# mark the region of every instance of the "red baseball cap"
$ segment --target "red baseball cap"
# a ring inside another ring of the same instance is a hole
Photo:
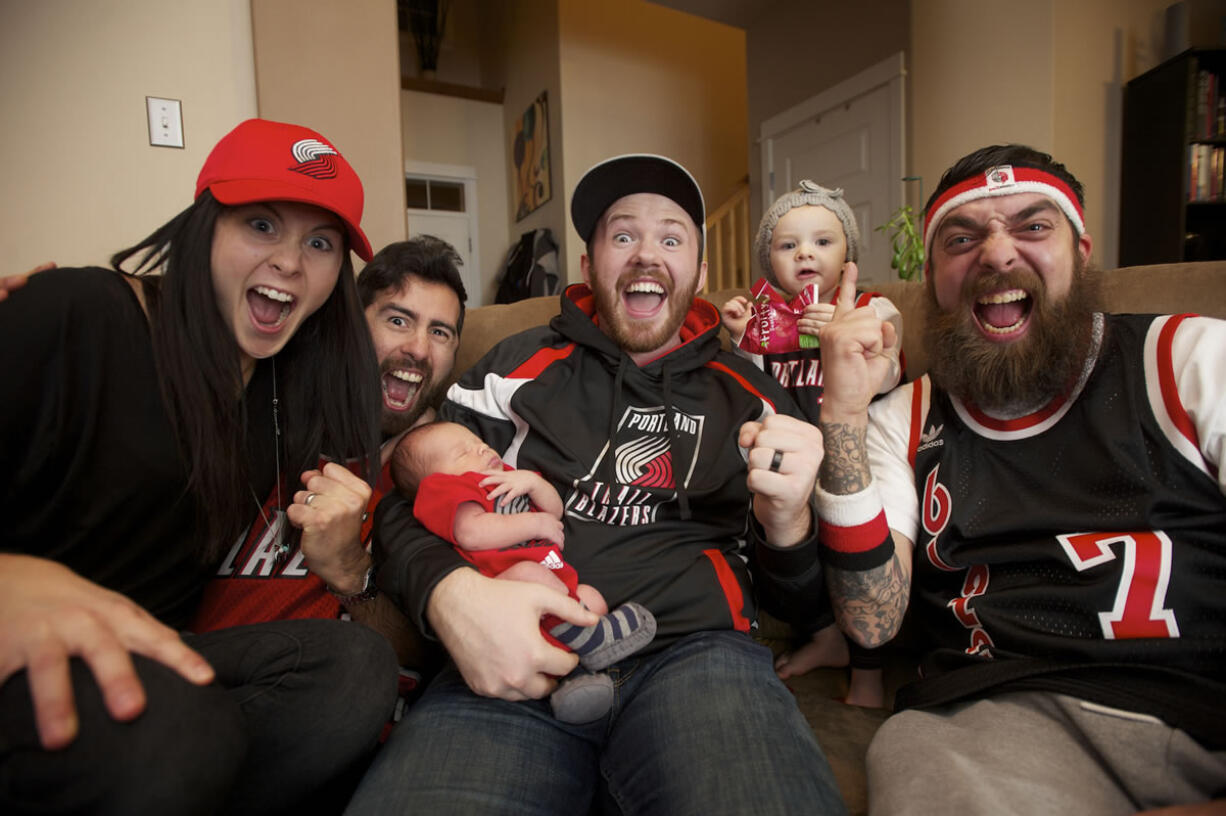
[[[195,198],[207,188],[220,203],[233,206],[262,201],[284,200],[311,204],[331,211],[344,222],[353,251],[366,262],[373,257],[370,244],[360,226],[364,202],[364,193],[360,178],[336,148],[319,133],[301,126],[254,118],[242,122],[218,142],[211,152],[199,174]]]

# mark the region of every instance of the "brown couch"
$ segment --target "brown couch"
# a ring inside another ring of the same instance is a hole
[[[788,682],[826,754],[852,815],[867,811],[863,760],[870,738],[889,712],[852,707],[836,702],[846,691],[845,671],[824,668]],[[1169,313],[1192,312],[1226,319],[1226,261],[1129,267],[1103,272],[1104,303],[1107,311]],[[557,297],[535,298],[509,305],[493,305],[472,309],[467,313],[455,372],[466,370],[497,341],[512,333],[547,322],[559,310]],[[919,341],[922,324],[923,284],[899,281],[878,287],[902,312],[904,324],[904,350],[908,376],[913,378],[925,372],[927,360]],[[909,677],[913,663],[906,649],[896,649],[886,669],[886,683],[889,694]],[[792,633],[781,622],[762,620],[758,637],[778,652],[788,646]],[[718,306],[741,290],[727,290],[704,295]]]

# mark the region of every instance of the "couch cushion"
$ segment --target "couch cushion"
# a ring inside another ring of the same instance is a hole
[[[1207,316],[1226,318],[1226,262],[1218,261],[1128,267],[1103,271],[1103,303],[1108,312],[1133,312],[1176,313],[1192,310]],[[529,298],[515,303],[484,306],[469,310],[452,380],[474,363],[497,341],[510,334],[547,322],[559,309],[558,296]],[[924,283],[896,281],[877,286],[876,290],[893,301],[903,315],[903,351],[907,365],[907,377],[912,380],[927,370],[927,357],[922,347]],[[732,296],[748,294],[746,290],[734,288],[702,294],[719,309]]]
[[[510,335],[535,326],[547,324],[551,318],[559,312],[561,302],[556,294],[525,299],[511,304],[493,304],[467,310],[460,343],[450,381],[454,380],[475,363],[496,343]]]

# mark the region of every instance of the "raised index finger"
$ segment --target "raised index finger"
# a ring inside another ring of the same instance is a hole
[[[836,300],[834,317],[836,318],[855,309],[855,294],[858,275],[858,268],[855,262],[848,262],[843,272],[838,294]]]

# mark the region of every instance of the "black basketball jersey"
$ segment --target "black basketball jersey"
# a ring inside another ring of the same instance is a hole
[[[1171,364],[1171,340],[1184,317],[1106,316],[1094,368],[1073,393],[1031,415],[1008,421],[995,420],[933,388],[927,377],[912,385],[910,451],[919,503],[919,528],[914,536],[912,618],[926,645],[937,646],[924,665],[925,679],[899,695],[902,706],[930,704],[1007,688],[1045,688],[1160,716],[1206,740],[1206,727],[1226,737],[1226,506],[1214,464],[1201,454],[1194,423],[1176,389]],[[1204,350],[1214,370],[1222,371],[1226,349]],[[1208,381],[1220,389],[1219,375]]]

